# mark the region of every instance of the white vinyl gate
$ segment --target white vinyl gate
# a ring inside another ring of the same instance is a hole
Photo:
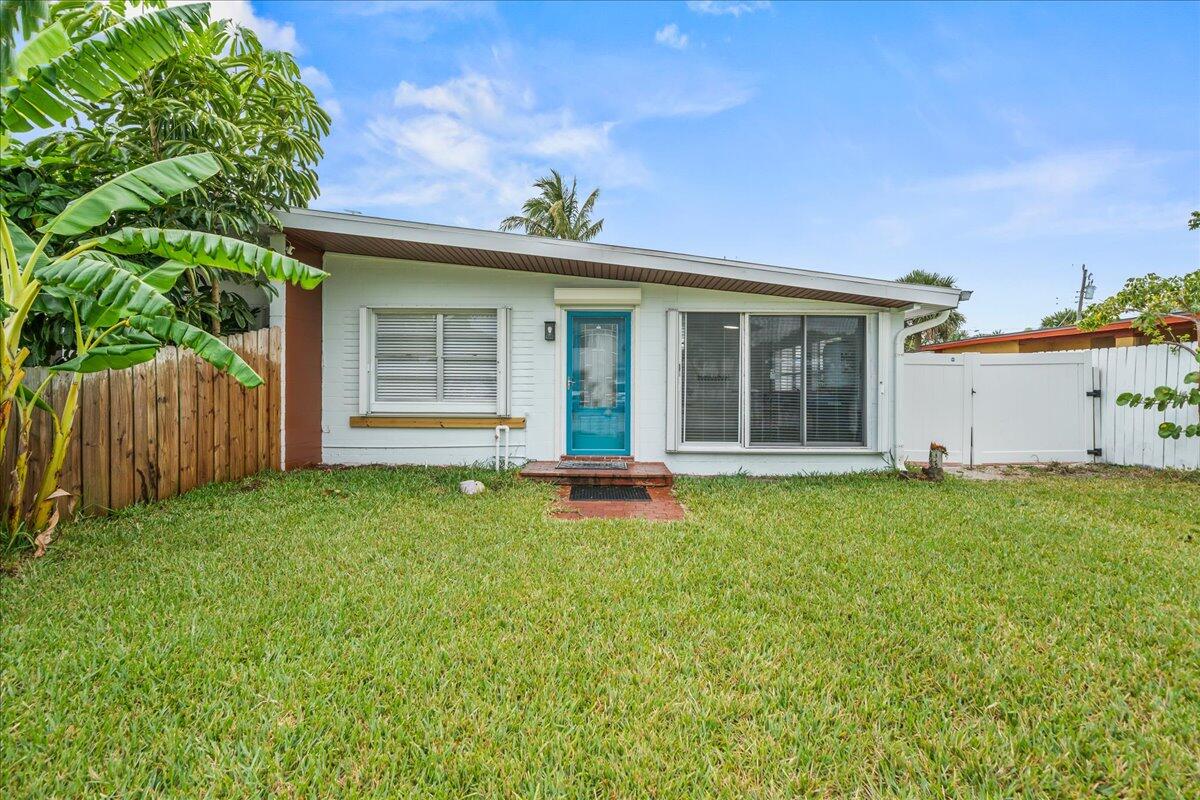
[[[1156,345],[1075,351],[1018,354],[960,354],[916,353],[903,355],[901,444],[904,459],[925,461],[931,440],[946,445],[950,462],[972,464],[1048,461],[1072,462],[1101,461],[1105,463],[1188,469],[1200,468],[1200,438],[1162,439],[1156,433],[1163,420],[1185,425],[1196,420],[1194,408],[1169,409],[1162,412],[1117,406],[1116,399],[1123,391],[1149,392],[1161,384],[1182,389],[1184,376],[1197,368],[1195,360],[1186,352],[1162,344]]]
[[[1095,416],[1097,378],[1089,351],[1018,354],[958,354],[918,353],[904,355],[901,441],[904,459],[926,461],[931,441],[947,446],[949,462],[977,465],[992,463],[1086,462],[1095,460],[1096,435]]]

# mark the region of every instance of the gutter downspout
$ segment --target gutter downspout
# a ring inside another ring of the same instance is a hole
[[[893,396],[892,445],[893,467],[898,470],[902,468],[902,445],[900,429],[902,394],[902,377],[901,358],[904,352],[904,340],[911,336],[937,326],[945,322],[954,309],[948,308],[928,320],[909,326],[902,326],[896,333],[894,339],[893,370]]]

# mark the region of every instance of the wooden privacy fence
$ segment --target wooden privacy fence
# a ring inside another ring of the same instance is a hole
[[[64,513],[77,508],[85,513],[101,514],[139,502],[164,499],[212,482],[238,479],[265,469],[278,469],[280,462],[281,379],[281,330],[277,327],[222,338],[265,380],[263,385],[250,390],[194,356],[190,351],[166,346],[153,361],[124,370],[92,373],[83,378],[77,415],[60,485],[73,496],[62,501]],[[25,503],[31,503],[51,451],[54,425],[46,413],[34,412]],[[0,472],[0,487],[6,500],[15,452],[15,427],[13,423]],[[61,411],[71,376],[59,374],[53,378],[46,398]],[[31,369],[25,383],[37,387],[47,374],[43,368]]]

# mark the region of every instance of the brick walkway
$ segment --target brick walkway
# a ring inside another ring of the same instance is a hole
[[[652,499],[648,501],[570,501],[570,485],[558,486],[558,497],[553,510],[553,516],[560,519],[644,519],[654,521],[677,521],[685,518],[685,510],[675,497],[669,487],[646,487]]]

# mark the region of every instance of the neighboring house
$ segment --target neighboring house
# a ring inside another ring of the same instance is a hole
[[[624,456],[639,462],[664,462],[675,472],[773,474],[882,468],[896,450],[897,369],[904,319],[946,311],[959,305],[960,290],[614,246],[297,209],[281,215],[286,230],[273,244],[331,274],[315,293],[286,288],[272,304],[272,322],[284,325],[286,462],[464,464],[492,459],[497,424],[509,425],[512,456],[520,461],[576,456]]]
[[[922,346],[921,351],[951,353],[963,352],[980,353],[1018,353],[1094,349],[1147,345],[1151,341],[1127,319],[1114,322],[1091,331],[1083,331],[1074,325],[980,336]],[[1182,317],[1168,317],[1167,321],[1176,335],[1192,338],[1195,323]]]

